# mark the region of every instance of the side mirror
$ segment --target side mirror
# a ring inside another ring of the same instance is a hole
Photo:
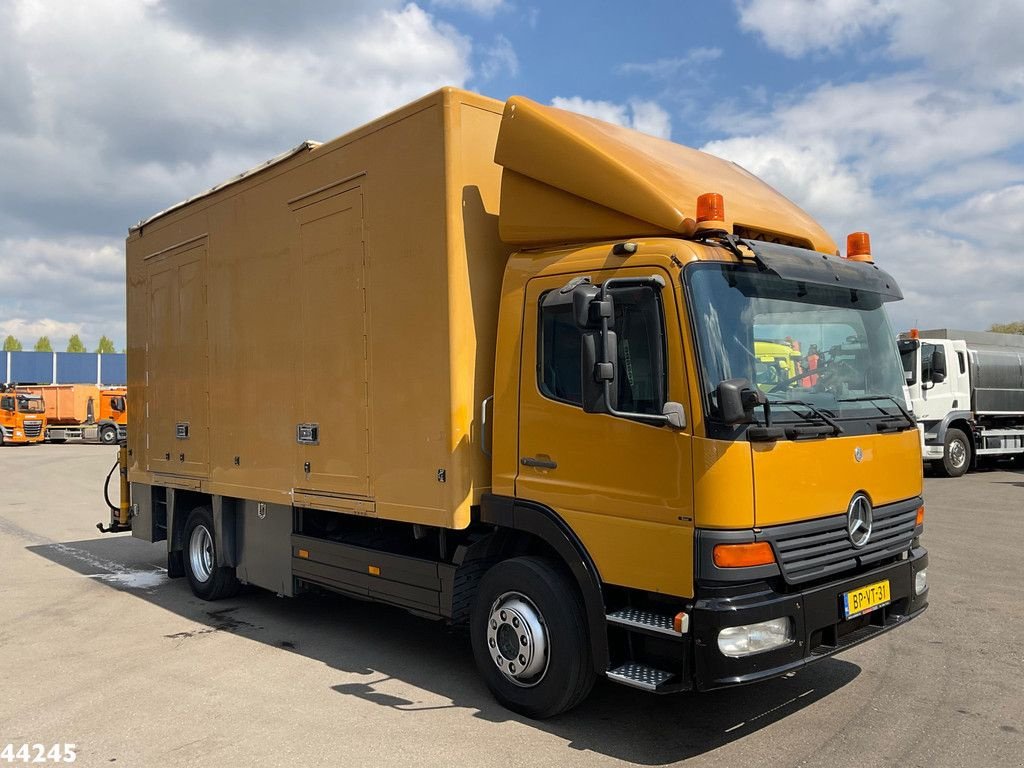
[[[684,408],[680,403],[669,401],[664,404],[662,414],[666,419],[666,423],[671,427],[675,429],[685,429],[686,425],[686,420]]]
[[[753,389],[749,380],[740,378],[721,381],[716,390],[720,418],[727,424],[731,425],[748,424],[754,422],[754,409],[763,402],[764,395],[757,390]]]
[[[946,366],[946,359],[943,347],[936,345],[933,358],[932,367],[932,381],[935,383],[940,383],[945,380],[947,371]]]
[[[614,319],[614,304],[611,295],[606,295],[604,299],[600,299],[601,287],[586,283],[581,283],[572,290],[573,319],[578,328],[582,330],[600,329],[603,316],[608,318],[609,327],[613,325]]]
[[[602,350],[602,335],[600,331],[586,331],[581,336],[581,389],[583,410],[588,413],[608,413],[617,409],[618,391],[615,381],[615,362],[601,362]],[[607,332],[607,348],[609,361],[618,360],[616,334],[612,331]],[[605,382],[612,383],[608,390],[611,402],[606,402],[605,391]]]

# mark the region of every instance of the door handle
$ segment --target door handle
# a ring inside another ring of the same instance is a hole
[[[545,458],[533,457],[522,457],[520,461],[523,466],[548,469],[553,469],[557,468],[557,463],[549,457]]]

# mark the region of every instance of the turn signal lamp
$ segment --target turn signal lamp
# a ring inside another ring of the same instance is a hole
[[[916,518],[915,526],[919,526],[923,525],[925,513],[925,508],[923,505],[918,508]]]
[[[673,628],[676,633],[681,634],[688,632],[689,628],[689,618],[687,612],[678,612],[673,619]]]
[[[712,192],[699,195],[697,199],[696,214],[697,225],[703,228],[724,228],[724,200],[721,194]],[[720,227],[714,225],[721,225]]]
[[[717,567],[724,568],[751,567],[775,563],[774,553],[769,542],[758,542],[756,543],[732,544],[719,544],[714,547],[713,554],[713,561]]]
[[[873,263],[873,259],[871,253],[870,238],[868,232],[855,232],[849,234],[847,238],[847,259],[857,261]]]

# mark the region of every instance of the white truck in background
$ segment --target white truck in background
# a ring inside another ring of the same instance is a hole
[[[942,329],[921,331],[915,329],[900,336],[898,342],[911,404],[921,432],[923,460],[946,477],[960,477],[983,457],[1014,457],[1017,462],[1024,460],[1024,335]]]

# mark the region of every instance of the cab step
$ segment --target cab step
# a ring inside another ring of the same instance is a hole
[[[615,669],[607,671],[606,675],[610,680],[633,687],[652,692],[666,692],[665,689],[675,676],[673,673],[655,668],[638,662],[626,662]]]
[[[688,622],[689,617],[684,614],[682,618],[681,631],[677,631],[674,626],[674,617],[670,615],[660,614],[638,608],[622,608],[607,614],[606,619],[609,624],[624,627],[631,630],[652,634],[680,638],[689,631]]]

